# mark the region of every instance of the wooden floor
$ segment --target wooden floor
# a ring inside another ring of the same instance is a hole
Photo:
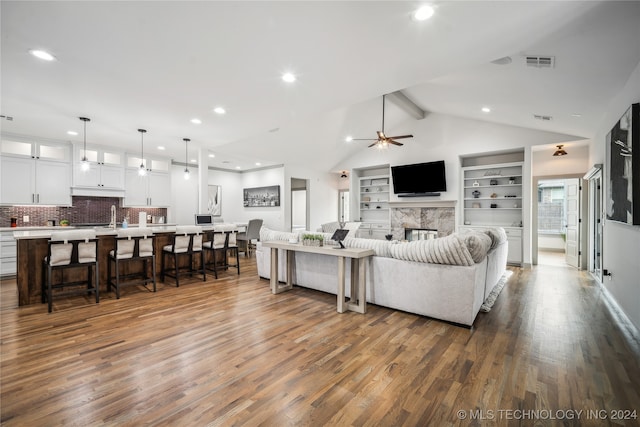
[[[601,290],[587,275],[567,267],[543,266],[528,270],[516,269],[490,313],[480,313],[472,330],[435,320],[371,305],[366,314],[337,314],[335,296],[300,288],[280,295],[271,295],[268,280],[258,279],[254,259],[242,259],[242,274],[222,273],[219,280],[185,282],[178,288],[160,285],[156,294],[135,288],[124,291],[120,301],[112,294],[103,294],[99,306],[84,297],[55,301],[52,315],[43,304],[18,308],[14,279],[1,283],[1,421],[3,426],[118,425],[215,426],[219,425],[310,426],[583,425],[640,425],[640,357],[610,315]]]

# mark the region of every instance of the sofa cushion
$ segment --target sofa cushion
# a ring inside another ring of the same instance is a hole
[[[474,262],[477,263],[481,262],[486,256],[492,245],[492,240],[488,234],[482,232],[474,231],[466,233],[461,236],[463,238],[466,245]]]
[[[375,239],[357,238],[353,238],[347,237],[343,242],[345,246],[349,248],[368,249],[373,249],[376,256],[391,257],[390,246],[391,248],[392,243],[388,241],[384,240]]]
[[[458,234],[452,234],[445,237],[434,239],[422,240],[393,244],[390,245],[390,252],[392,257],[397,259],[418,262],[423,262],[437,264],[443,264],[469,266],[474,265],[474,261],[463,239]]]
[[[490,249],[493,249],[500,244],[507,240],[507,236],[505,230],[501,227],[493,227],[482,230],[491,238],[491,244]]]
[[[299,234],[290,232],[278,231],[269,229],[263,226],[260,230],[260,241],[271,241],[276,240],[287,241],[292,238],[297,239]]]

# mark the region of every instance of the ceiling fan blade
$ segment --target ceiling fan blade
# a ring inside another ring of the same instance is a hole
[[[396,139],[411,138],[414,136],[412,135],[404,135],[400,136],[396,136],[388,137],[390,139]]]
[[[372,138],[355,138],[351,139],[351,141],[377,141],[376,139]]]
[[[378,139],[386,139],[384,132],[385,131],[377,131]]]
[[[368,148],[370,148],[374,146],[378,145],[378,141],[374,142],[374,143],[369,145]]]
[[[391,144],[393,144],[399,146],[403,146],[403,144],[395,141],[391,139],[388,139],[387,142]]]

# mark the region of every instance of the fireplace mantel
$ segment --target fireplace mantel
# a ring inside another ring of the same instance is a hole
[[[458,200],[424,200],[422,201],[391,201],[388,203],[390,208],[412,208],[431,207],[435,208],[442,207],[455,207]]]

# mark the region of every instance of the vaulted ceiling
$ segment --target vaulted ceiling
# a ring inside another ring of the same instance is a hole
[[[298,162],[301,154],[314,158],[317,167],[329,170],[341,159],[367,147],[343,141],[346,136],[367,137],[380,128],[382,94],[401,91],[423,110],[590,138],[595,133],[613,95],[619,92],[640,60],[640,1],[594,1],[542,2],[465,1],[437,2],[433,18],[421,22],[411,18],[417,2],[389,1],[274,2],[174,1],[97,2],[53,1],[34,2],[1,1],[1,114],[14,119],[1,121],[3,133],[82,142],[82,115],[92,119],[87,128],[87,143],[118,146],[137,153],[140,142],[137,128],[146,128],[145,150],[184,161],[184,137],[192,139],[190,158],[194,158],[199,146],[216,155],[209,163],[216,167],[252,169],[257,162],[266,165]],[[554,56],[554,68],[526,67],[526,55]],[[387,129],[408,118],[407,114],[392,104],[387,111]],[[44,49],[57,57],[53,62],[42,61],[29,54],[30,49]],[[290,84],[280,80],[284,71],[294,73],[298,80]],[[511,62],[500,66],[491,62],[508,56]],[[219,105],[228,111],[223,116],[212,112]],[[552,120],[536,120],[533,115],[552,116]],[[482,113],[482,106],[491,107],[491,113]],[[77,136],[67,135],[68,130],[79,131]],[[190,123],[193,118],[201,119],[201,124]]]

